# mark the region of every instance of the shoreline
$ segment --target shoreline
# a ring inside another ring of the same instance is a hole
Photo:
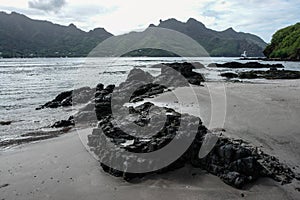
[[[43,128],[21,134],[18,137],[10,139],[5,139],[0,141],[0,152],[9,149],[17,147],[20,145],[24,145],[38,142],[58,137],[67,134],[73,130],[73,127],[68,126],[64,126],[57,128],[54,127],[55,123],[58,123],[64,121],[68,121],[63,119],[64,120],[54,122],[53,124]],[[273,85],[280,84],[285,82],[294,81],[298,80],[288,80],[290,79],[282,80],[280,79],[276,80],[258,79],[244,79],[238,81],[229,79],[222,81],[216,81],[218,80],[206,82],[205,81],[204,85],[209,84],[219,84],[228,85],[232,84],[247,85],[269,85],[275,84]],[[168,96],[169,92],[165,92],[161,94],[154,95],[154,97],[148,98],[144,101],[137,102],[137,104],[148,101],[154,103],[156,103],[151,100],[158,98],[166,93]],[[87,128],[84,124],[81,129]],[[195,88],[199,86],[191,86]],[[196,114],[193,115],[196,116],[201,117]],[[193,113],[192,109],[190,113]],[[168,107],[169,104],[165,106]],[[200,118],[203,119],[203,116]],[[39,108],[40,106],[36,107]],[[185,113],[189,114],[188,112]],[[43,129],[45,128],[48,130]],[[180,90],[183,88],[179,89]],[[170,91],[173,92],[175,91]],[[205,94],[208,95],[210,94]]]
[[[190,96],[185,93],[185,87],[180,87],[170,91],[155,95],[149,98],[145,98],[144,100],[128,104],[133,106],[140,105],[145,102],[150,102],[158,106],[166,107],[171,108],[178,112],[183,113],[189,114],[193,116],[200,117],[203,121],[205,126],[209,127],[209,122],[211,115],[206,105],[210,106],[209,93],[205,85],[205,89],[201,86],[192,86],[197,93],[198,100],[201,99],[200,103],[206,108],[201,111],[202,115],[199,115],[199,112],[194,110],[196,102],[190,102],[191,106],[187,104],[183,106],[183,110],[178,110],[179,107],[171,102],[173,97],[174,97],[173,93],[181,94],[179,93],[181,92],[188,97]],[[50,140],[54,138],[59,138],[65,135],[72,133],[76,129],[82,130],[88,127],[85,125],[80,125],[76,127],[76,124],[74,128],[69,126],[60,128],[51,128],[55,130],[49,130],[45,131],[41,130],[38,130],[20,135],[20,138],[17,138],[9,140],[5,140],[1,141],[4,145],[0,146],[0,153],[12,149],[17,149],[21,146],[28,146],[28,145]],[[204,83],[204,85],[209,84],[216,84],[225,85],[226,92],[229,88],[233,89],[238,89],[239,87],[243,87],[247,88],[251,87],[258,88],[268,87],[268,89],[272,89],[272,87],[289,87],[289,84],[295,83],[294,87],[300,87],[300,80],[282,80],[262,80],[257,82],[247,81],[248,80],[238,82],[234,81],[226,81],[222,82],[218,81],[212,81]],[[235,135],[228,135],[228,136],[236,138]],[[283,98],[278,101],[284,101],[284,96]],[[215,129],[222,129],[220,126]],[[13,143],[11,145],[5,143]],[[256,142],[250,141],[254,144]],[[227,132],[224,133],[226,136]],[[300,162],[299,165],[300,168]]]
[[[246,61],[260,61],[279,62],[300,62],[300,60],[290,59],[271,58],[257,57],[253,57],[243,58],[238,56],[234,57],[230,56],[229,57],[219,56],[209,56],[205,57],[186,57],[189,58],[236,58],[233,60],[241,61],[245,60]],[[66,57],[60,56],[62,57],[3,57],[1,58],[0,56],[0,60],[19,59],[72,59],[76,58],[80,59],[95,58],[119,58],[117,57],[88,57],[84,56],[72,57]],[[123,58],[151,58],[155,59],[160,58],[181,58],[183,57],[173,56],[166,57],[162,57],[140,56],[136,57],[134,56],[128,57],[120,57]]]

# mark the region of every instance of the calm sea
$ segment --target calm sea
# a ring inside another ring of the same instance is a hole
[[[139,67],[149,72],[154,75],[158,75],[161,71],[155,68],[151,68],[152,65],[160,63],[167,63],[188,61],[193,62],[200,62],[206,66],[212,62],[223,63],[233,61],[246,62],[248,61],[239,61],[238,58],[173,58],[36,58],[32,59],[0,59],[0,121],[14,121],[10,126],[0,126],[0,140],[17,137],[22,134],[38,130],[46,129],[51,124],[56,121],[67,118],[73,111],[69,108],[47,109],[36,111],[35,108],[54,98],[60,92],[84,86],[88,86],[93,87],[100,82],[104,84],[118,84],[126,79],[128,72],[134,67]],[[220,71],[232,71],[229,69],[203,69],[199,71],[210,81],[223,80],[219,75]],[[300,70],[300,63],[290,62],[278,62],[285,65],[286,69]]]

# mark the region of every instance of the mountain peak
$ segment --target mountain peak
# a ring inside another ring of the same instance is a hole
[[[72,22],[71,25],[70,23],[68,27],[77,29],[76,24],[75,26]]]
[[[28,17],[22,14],[18,13],[14,11],[13,11],[10,13],[8,13],[1,11],[1,14],[3,14],[7,16],[15,17],[26,18],[28,19]]]
[[[195,25],[205,27],[205,25],[201,22],[200,22],[193,18],[189,18],[187,22],[186,23],[186,24],[191,25]]]
[[[94,29],[89,31],[89,34],[96,36],[107,35],[107,37],[113,36],[114,35],[110,33],[105,30],[105,28],[96,28]]]
[[[174,18],[169,18],[171,19],[164,20],[160,20],[160,24],[165,23],[181,23],[181,22]]]
[[[192,22],[200,22],[198,21],[197,20],[193,18],[189,18],[187,21],[187,23]]]
[[[187,26],[185,25],[190,26],[197,27],[206,28],[204,24],[200,22],[193,18],[190,18],[186,21],[188,22],[184,22],[178,21],[178,20],[174,18],[169,18],[171,19],[163,20],[165,21],[161,20],[160,19],[160,24],[157,26],[162,26],[162,27],[171,25],[174,26]]]
[[[236,31],[231,27],[227,29],[223,32],[232,32],[236,33]]]
[[[99,31],[105,31],[105,29],[103,28],[96,28],[92,30],[89,32],[96,31],[96,32]]]
[[[22,15],[18,13],[14,11],[13,12],[12,10],[11,15]]]

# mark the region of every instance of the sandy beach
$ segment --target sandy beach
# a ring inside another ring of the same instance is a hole
[[[234,189],[221,181],[218,177],[208,174],[204,171],[187,166],[182,169],[161,175],[153,175],[145,178],[137,183],[128,183],[119,178],[113,177],[103,172],[98,163],[83,144],[85,144],[86,135],[91,133],[91,128],[82,130],[74,131],[60,137],[35,143],[16,147],[0,153],[1,168],[0,173],[0,199],[92,199],[170,199],[255,199],[299,199],[299,192],[300,184],[297,180],[290,184],[282,186],[278,183],[268,178],[260,179],[243,190]],[[226,94],[226,115],[224,127],[213,127],[225,129],[224,134],[231,137],[240,138],[260,148],[269,154],[279,158],[281,162],[285,163],[298,173],[300,172],[300,136],[300,122],[300,100],[299,96],[300,86],[300,81],[274,81],[266,83],[224,83]],[[183,113],[199,115],[197,106],[201,107],[200,116],[206,126],[208,127],[211,115],[210,108],[211,104],[210,97],[207,87],[196,87],[195,91],[200,104],[192,101],[186,88],[178,88],[173,92],[183,95],[186,99],[185,104],[179,106],[171,93],[165,93],[149,100],[158,105],[164,105],[176,109],[180,108]]]

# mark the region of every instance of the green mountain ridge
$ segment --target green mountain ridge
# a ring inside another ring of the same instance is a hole
[[[101,42],[113,36],[103,28],[97,28],[88,32],[82,31],[73,24],[66,26],[55,24],[51,22],[31,19],[24,15],[13,12],[9,14],[0,11],[0,57],[75,57],[86,56]],[[152,24],[143,32],[147,32],[149,28],[156,27],[170,29],[185,34],[196,41],[203,46],[210,56],[239,56],[246,50],[248,55],[254,57],[263,56],[263,50],[267,44],[260,37],[247,33],[237,32],[230,28],[224,31],[216,31],[206,28],[204,24],[194,19],[190,18],[186,23],[171,19],[163,21],[161,20],[158,26]],[[125,55],[126,56],[177,56],[172,52],[168,52],[158,49],[137,49]],[[124,35],[140,36],[135,31]]]
[[[73,24],[66,26],[50,23],[52,22],[37,20],[32,20],[24,15],[13,12],[10,15],[4,12],[0,12],[0,52],[2,57],[56,57],[67,56],[74,57],[85,56],[98,44],[102,41],[112,36],[113,35],[102,28],[98,28],[88,32],[83,31],[79,29]]]
[[[272,39],[271,44],[268,45],[265,50],[264,53],[268,58],[273,59],[294,60],[300,60],[300,23],[278,30],[273,36]]]
[[[246,50],[249,57],[257,57],[264,56],[263,51],[267,45],[262,39],[255,35],[241,32],[237,32],[231,28],[229,28],[223,31],[217,31],[206,28],[204,24],[192,18],[190,18],[186,23],[178,21],[175,19],[170,19],[163,21],[161,20],[159,26],[151,25],[149,27],[156,27],[165,28],[177,31],[185,34],[195,40],[204,47],[211,56],[240,56]]]

